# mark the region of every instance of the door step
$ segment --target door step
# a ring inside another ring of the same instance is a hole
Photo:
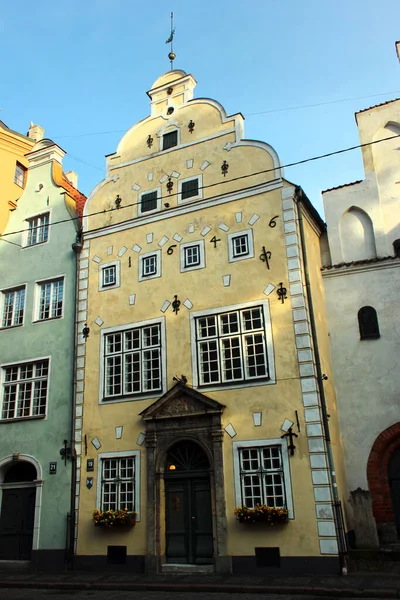
[[[31,561],[27,560],[0,560],[0,572],[7,571],[11,572],[22,571],[30,571]]]
[[[208,565],[184,564],[167,563],[162,565],[162,573],[169,574],[188,574],[205,573],[209,574],[214,572],[214,567],[212,564]]]

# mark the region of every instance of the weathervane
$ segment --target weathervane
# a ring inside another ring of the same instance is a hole
[[[171,66],[171,70],[173,70],[173,62],[176,57],[176,55],[173,51],[173,38],[175,33],[175,29],[173,26],[173,12],[171,12],[171,32],[169,37],[166,41],[165,43],[167,44],[171,43],[170,51],[168,55],[168,57],[170,61]]]

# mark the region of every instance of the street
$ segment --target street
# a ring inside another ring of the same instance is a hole
[[[121,591],[101,591],[95,590],[91,591],[51,590],[21,589],[0,589],[0,600],[11,600],[101,600],[208,600],[326,600],[326,596],[283,595],[279,594],[267,595],[263,594],[241,593],[220,593],[212,592],[208,593],[200,592],[195,593],[181,592],[166,592]],[[330,596],[330,600],[336,600],[336,597]]]

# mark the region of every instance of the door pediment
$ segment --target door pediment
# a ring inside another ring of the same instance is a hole
[[[143,411],[140,414],[145,421],[170,418],[192,417],[197,415],[214,414],[221,414],[225,406],[216,401],[189,387],[179,382]]]

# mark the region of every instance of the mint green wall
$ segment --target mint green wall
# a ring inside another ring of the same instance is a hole
[[[65,549],[66,531],[66,517],[70,507],[71,461],[65,467],[59,452],[65,439],[70,440],[72,400],[75,286],[75,256],[71,246],[76,240],[75,222],[70,221],[60,225],[50,226],[48,242],[23,249],[0,240],[0,286],[2,290],[26,283],[24,326],[0,330],[0,364],[26,361],[42,357],[50,357],[50,372],[46,419],[0,422],[0,460],[15,452],[30,454],[42,465],[44,480],[38,549]],[[50,211],[50,223],[70,218],[64,199],[63,189],[54,185],[51,174],[51,161],[29,169],[26,189],[18,202],[18,207],[11,215],[5,233],[22,230],[25,225],[25,219],[42,212]],[[33,324],[33,309],[35,281],[55,277],[64,274],[64,309],[63,318]],[[49,465],[50,461],[57,461],[57,474],[49,476]],[[21,232],[4,239],[20,244],[22,239]]]

